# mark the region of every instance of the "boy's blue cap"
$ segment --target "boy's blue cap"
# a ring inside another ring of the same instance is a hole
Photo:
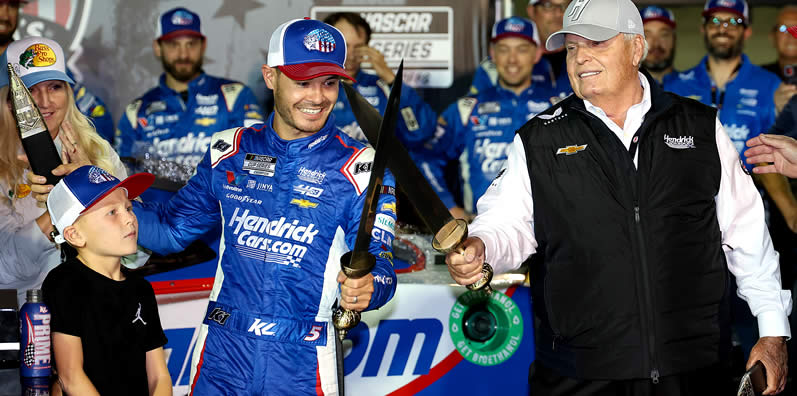
[[[80,216],[98,202],[118,188],[125,189],[128,199],[133,199],[141,194],[153,183],[155,176],[149,173],[140,173],[132,175],[121,181],[103,169],[92,165],[86,165],[75,170],[56,184],[49,194],[47,201],[47,205],[51,220],[59,234],[55,238],[56,243],[61,243],[65,241],[62,235],[65,228],[72,225]]]
[[[536,25],[530,20],[520,17],[510,17],[496,22],[492,29],[491,40],[493,43],[506,37],[517,37],[525,39],[539,46],[540,41]]]
[[[185,35],[205,38],[200,29],[200,19],[197,14],[183,7],[177,7],[166,12],[159,18],[158,29],[158,40],[169,40],[179,36]]]

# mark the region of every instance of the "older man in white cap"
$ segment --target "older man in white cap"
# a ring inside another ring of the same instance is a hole
[[[448,254],[446,263],[455,282],[468,285],[479,279],[482,262],[491,262],[497,273],[516,268],[531,255],[530,274],[537,321],[536,360],[529,369],[532,395],[678,395],[723,394],[729,384],[722,363],[730,346],[727,320],[729,271],[735,274],[740,294],[757,317],[762,338],[751,352],[750,362],[761,360],[766,365],[769,386],[766,394],[778,393],[785,385],[786,340],[790,335],[787,316],[791,309],[790,292],[781,290],[778,261],[765,225],[761,200],[712,107],[662,91],[651,77],[637,71],[647,52],[640,13],[630,0],[574,0],[565,11],[563,28],[547,39],[547,48],[566,47],[568,75],[575,94],[535,117],[517,132],[505,167],[478,203],[478,212],[463,252]]]

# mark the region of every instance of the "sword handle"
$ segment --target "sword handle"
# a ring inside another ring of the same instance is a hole
[[[376,259],[370,252],[364,251],[350,251],[341,256],[341,268],[344,274],[349,278],[358,279],[368,274],[375,267]],[[334,327],[338,330],[338,338],[342,341],[345,337],[348,331],[353,328],[360,322],[361,316],[360,312],[342,308],[339,304],[333,312],[332,319]]]
[[[452,251],[457,250],[464,254],[464,250],[461,247],[462,243],[467,239],[468,233],[467,221],[463,219],[450,219],[435,235],[432,242],[433,248],[442,253],[448,253]],[[483,277],[480,280],[473,284],[465,286],[470,290],[483,290],[488,294],[492,293],[492,289],[489,284],[492,279],[494,272],[490,264],[484,262],[482,270]]]
[[[488,295],[492,293],[493,289],[491,288],[490,283],[493,277],[493,270],[490,264],[486,263],[483,263],[482,272],[483,277],[478,281],[470,285],[465,286],[469,290],[475,291],[482,290],[488,294]]]
[[[356,326],[360,322],[361,316],[360,312],[345,309],[338,305],[333,312],[332,318],[334,327],[338,330],[338,338],[342,341],[345,339],[347,332]]]

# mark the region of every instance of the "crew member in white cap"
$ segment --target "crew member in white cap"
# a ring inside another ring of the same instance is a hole
[[[534,395],[683,395],[726,394],[731,383],[722,366],[730,346],[727,320],[729,271],[735,275],[739,291],[757,317],[761,339],[751,352],[750,363],[760,359],[767,368],[768,395],[782,390],[785,384],[786,338],[791,337],[787,317],[791,309],[790,293],[781,289],[778,260],[767,231],[761,199],[712,107],[662,91],[651,77],[637,70],[647,54],[641,14],[630,0],[574,0],[564,13],[563,29],[548,38],[547,48],[566,47],[567,69],[574,94],[532,119],[517,132],[504,169],[477,204],[479,214],[471,225],[464,252],[448,254],[446,260],[453,279],[464,286],[480,279],[483,261],[492,264],[497,273],[516,268],[531,256],[530,275],[536,315],[536,359],[530,370],[530,393]]]

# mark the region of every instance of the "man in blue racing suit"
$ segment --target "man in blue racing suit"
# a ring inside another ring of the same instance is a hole
[[[366,20],[357,13],[341,12],[328,15],[323,22],[335,27],[342,32],[349,49],[345,67],[347,75],[356,81],[352,86],[382,114],[385,110],[391,86],[396,76],[386,62],[383,55],[376,49],[368,45],[370,41],[371,29]],[[396,134],[400,141],[409,149],[419,147],[434,135],[436,114],[428,104],[424,102],[414,89],[405,84],[402,89],[400,100],[400,115],[398,119]],[[333,111],[336,121],[336,125],[349,135],[362,142],[368,142],[355,119],[347,97],[341,88]],[[361,69],[361,62],[369,62],[376,74],[364,73]]]
[[[187,9],[178,7],[164,13],[160,18],[158,38],[153,42],[153,51],[163,65],[164,73],[160,78],[158,86],[151,89],[128,105],[118,124],[115,144],[120,157],[139,157],[148,152],[162,159],[193,168],[199,163],[208,148],[212,133],[229,128],[249,125],[262,122],[263,116],[252,91],[242,83],[205,74],[201,69],[207,40],[201,32],[199,16]],[[172,195],[161,190],[151,189],[151,193],[141,197],[146,200],[156,199],[165,200]],[[188,179],[171,176],[179,183]]]
[[[164,202],[173,196],[177,188],[186,182],[209,148],[212,134],[217,131],[260,123],[263,119],[260,108],[252,91],[242,83],[205,74],[201,69],[207,40],[201,32],[199,15],[180,7],[164,12],[158,23],[159,36],[153,43],[153,50],[162,63],[164,72],[160,77],[159,84],[128,105],[119,121],[115,144],[120,157],[136,158],[136,170],[155,173],[159,180],[141,196],[143,200]],[[194,267],[183,269],[154,279],[158,280],[212,273],[218,260],[214,258]],[[221,226],[216,226],[200,239],[218,255]],[[189,257],[197,250],[192,247],[182,256]]]
[[[193,178],[166,204],[136,204],[141,245],[162,253],[179,250],[219,222],[223,225],[223,246],[210,301],[194,350],[191,380],[192,394],[233,395],[253,394],[332,395],[337,393],[334,329],[330,322],[336,298],[344,308],[360,311],[378,308],[391,299],[396,287],[391,248],[395,221],[394,178],[387,172],[381,189],[369,249],[377,261],[371,273],[360,279],[349,279],[340,270],[340,256],[354,246],[375,152],[338,130],[331,112],[337,97],[340,77],[348,78],[343,69],[346,53],[344,38],[338,30],[317,20],[297,19],[280,25],[270,39],[268,63],[262,67],[265,84],[274,91],[275,111],[264,124],[216,132]]]
[[[721,121],[739,153],[743,153],[745,141],[768,130],[775,120],[774,93],[781,83],[777,76],[751,63],[748,57],[742,53],[745,40],[752,34],[749,24],[748,6],[744,0],[708,0],[703,14],[704,24],[701,28],[708,53],[696,66],[688,70],[666,76],[663,85],[665,90],[694,99],[717,108]],[[731,7],[721,5],[730,3]]]
[[[414,155],[427,179],[454,216],[463,217],[467,213],[475,214],[475,203],[485,191],[502,167],[514,137],[515,131],[538,113],[543,111],[559,98],[558,92],[542,83],[533,83],[532,69],[541,56],[537,48],[540,42],[536,27],[532,21],[518,17],[510,17],[496,23],[493,27],[490,52],[499,74],[499,85],[489,88],[474,96],[461,98],[447,108],[439,119],[436,135],[423,150],[416,150]],[[443,169],[448,162],[459,157],[464,209],[459,205],[443,179]]]
[[[540,60],[534,65],[531,82],[537,86],[546,85],[570,94],[571,89],[565,66],[566,51],[562,47],[551,51],[541,47],[543,54]],[[549,36],[562,28],[564,10],[569,6],[570,0],[530,0],[526,8],[529,19],[533,21],[539,30],[540,42],[544,44]],[[479,64],[474,74],[470,89],[470,95],[475,95],[489,88],[497,85],[499,77],[497,68],[492,58],[488,57]]]

